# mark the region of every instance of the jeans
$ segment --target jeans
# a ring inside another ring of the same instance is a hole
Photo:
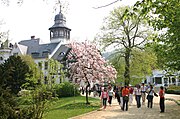
[[[165,109],[164,98],[160,98],[160,108],[161,112],[164,112]]]
[[[148,102],[148,109],[150,105],[150,108],[152,108],[153,102],[153,96],[151,95],[149,95]]]
[[[141,95],[136,95],[137,108],[140,108],[141,106]]]
[[[128,109],[128,101],[129,101],[124,95],[123,100],[123,106],[122,108],[123,112],[126,104],[126,112]]]

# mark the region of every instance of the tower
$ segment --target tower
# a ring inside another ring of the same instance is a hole
[[[66,19],[64,15],[62,14],[61,9],[61,4],[60,7],[60,12],[56,15],[55,16],[54,20],[54,24],[53,26],[49,28],[50,32],[50,39],[51,43],[56,43],[60,42],[65,43],[69,40],[70,40],[70,33],[71,29],[69,29],[66,25]]]

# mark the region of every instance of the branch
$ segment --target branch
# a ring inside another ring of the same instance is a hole
[[[145,38],[143,41],[135,45],[133,45],[133,47],[137,47],[146,41]]]
[[[98,7],[94,7],[92,8],[97,9],[109,6],[116,3],[117,2],[122,0],[117,0],[115,1],[114,1],[108,4]]]

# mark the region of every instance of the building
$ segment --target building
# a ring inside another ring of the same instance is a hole
[[[171,85],[175,85],[180,86],[180,82],[178,73],[174,74],[167,74],[167,73],[166,71],[154,70],[153,71],[152,76],[147,76],[146,80],[147,78],[147,83],[149,83],[153,84],[158,87],[162,86],[166,86],[167,87]]]
[[[50,59],[54,59],[60,62],[63,62],[64,59],[63,58],[67,55],[70,50],[71,49],[66,46],[69,43],[70,39],[70,33],[71,29],[66,26],[66,19],[64,15],[62,13],[60,8],[59,14],[55,15],[54,21],[54,25],[53,26],[49,28],[50,34],[50,43],[42,44],[41,43],[40,38],[35,38],[35,36],[31,36],[31,38],[27,40],[23,40],[17,43],[15,43],[12,47],[12,44],[9,48],[8,44],[8,40],[5,42],[1,44],[0,51],[0,63],[2,63],[12,55],[31,55],[32,57],[35,61],[35,63],[40,64],[40,62],[43,63],[42,68],[42,70],[46,78],[47,71],[48,73],[47,66],[47,61]],[[56,83],[61,82],[60,79],[57,79]]]

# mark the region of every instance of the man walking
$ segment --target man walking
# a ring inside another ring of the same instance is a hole
[[[165,109],[165,104],[164,103],[165,99],[164,96],[165,94],[163,86],[161,86],[160,89],[159,93],[160,99],[160,104],[159,102],[160,106],[160,110],[162,110],[159,112],[163,113]]]
[[[128,90],[127,86],[125,86],[122,91],[123,101],[123,106],[122,108],[123,112],[126,104],[126,112],[128,110],[128,106],[129,96],[129,88]]]

